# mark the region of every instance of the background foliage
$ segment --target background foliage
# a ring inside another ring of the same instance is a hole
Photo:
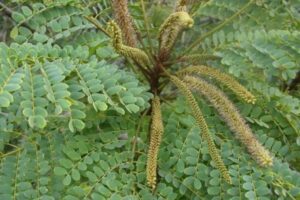
[[[200,137],[198,129],[182,96],[175,94],[176,98],[169,99],[174,96],[172,87],[165,91],[163,96],[166,100],[162,107],[165,130],[159,155],[159,184],[154,194],[146,185],[145,173],[149,120],[147,113],[151,96],[144,81],[130,70],[132,64],[126,61],[113,51],[106,36],[97,30],[84,16],[93,14],[103,26],[113,17],[110,1],[75,1],[38,1],[14,0],[1,3],[0,60],[0,199],[41,199],[45,200],[58,199],[70,200],[83,199],[276,199],[300,199],[300,110],[299,89],[290,87],[298,74],[300,63],[300,3],[296,0],[257,0],[191,1],[191,12],[195,22],[194,28],[185,32],[177,43],[176,54],[180,55],[187,44],[200,38],[201,42],[190,54],[199,53],[217,56],[217,60],[201,61],[224,70],[236,77],[259,99],[256,105],[245,105],[232,96],[234,101],[258,138],[274,156],[274,167],[266,169],[260,168],[250,157],[236,140],[212,107],[202,100],[198,100],[233,180],[232,186],[221,180],[219,172],[212,167],[206,146]],[[149,32],[155,39],[160,25],[173,9],[174,1],[145,1],[150,28]],[[129,5],[136,27],[146,34],[141,1],[130,1]],[[173,67],[187,66],[200,60],[189,60],[177,64]],[[246,10],[232,19],[233,15],[246,6]]]

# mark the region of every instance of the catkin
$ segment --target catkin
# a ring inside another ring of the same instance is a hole
[[[208,150],[212,159],[215,163],[217,168],[219,169],[222,176],[226,182],[231,183],[231,178],[222,160],[211,136],[209,132],[208,127],[201,111],[191,91],[190,91],[185,83],[175,76],[170,76],[171,81],[176,85],[186,98],[189,105],[191,107],[192,113],[196,120],[201,130],[202,136],[207,142],[208,146]]]
[[[250,103],[255,104],[256,100],[255,96],[250,93],[247,89],[237,82],[234,78],[227,74],[223,73],[220,71],[216,69],[210,67],[204,66],[200,65],[202,66],[194,66],[188,67],[178,72],[178,75],[184,76],[186,74],[198,74],[203,76],[207,76],[211,77],[215,79],[226,86],[231,90],[238,96],[248,103]]]
[[[128,10],[128,1],[126,0],[112,0],[112,8],[113,8],[116,21],[124,34],[125,44],[132,47],[135,47],[137,42],[135,29],[134,29],[133,25],[133,21],[131,16]]]
[[[189,28],[193,26],[194,21],[193,20],[188,13],[183,11],[178,11],[180,12],[175,12],[170,15],[164,22],[161,26],[159,30],[159,44],[160,48],[159,53],[161,59],[165,59],[168,58],[169,53],[173,46],[179,33],[185,28]]]
[[[190,76],[185,76],[184,80],[190,87],[195,89],[201,93],[216,109],[224,120],[229,126],[231,130],[235,133],[236,138],[240,140],[246,147],[248,151],[251,155],[257,162],[261,166],[266,167],[272,165],[272,158],[269,153],[259,142],[255,137],[249,127],[241,116],[236,108],[226,96],[224,93],[214,86],[210,84],[204,80]]]
[[[155,96],[153,100],[152,101],[152,118],[150,134],[150,143],[148,152],[147,165],[146,169],[147,175],[147,182],[150,187],[154,190],[156,186],[157,174],[157,160],[159,148],[161,141],[161,140],[163,133],[163,125],[161,113],[160,100],[158,96]]]
[[[122,35],[121,29],[119,27],[114,21],[110,21],[109,23],[108,21],[107,30],[109,34],[110,34],[112,38],[112,42],[113,46],[117,53],[118,53],[126,57],[128,57],[132,59],[138,63],[140,65],[146,68],[150,66],[150,61],[146,53],[140,49],[128,46],[123,44]]]

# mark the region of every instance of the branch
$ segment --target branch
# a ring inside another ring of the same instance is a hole
[[[228,18],[220,24],[214,28],[210,31],[206,33],[200,37],[185,50],[182,54],[183,55],[184,55],[191,51],[195,47],[199,44],[206,38],[216,32],[223,28],[226,25],[232,21],[246,10],[253,2],[253,0],[250,0],[250,1],[234,14],[230,17]]]

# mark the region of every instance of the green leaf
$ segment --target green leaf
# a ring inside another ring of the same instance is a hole
[[[99,165],[104,171],[108,171],[110,168],[108,164],[106,164],[108,163],[103,160],[102,159],[99,163]]]
[[[221,190],[220,187],[209,187],[207,190],[208,194],[212,195],[216,195],[220,194]]]
[[[28,118],[28,122],[31,128],[41,128],[41,129],[45,127],[46,125],[46,121],[43,116],[37,115],[35,116],[31,116]]]
[[[71,174],[73,180],[75,181],[79,181],[80,179],[80,174],[78,170],[74,169],[72,169]]]
[[[139,111],[139,107],[133,104],[128,104],[126,107],[128,110],[134,113],[138,112]]]
[[[257,190],[256,191],[257,195],[262,196],[269,194],[270,194],[270,190],[266,187],[259,187],[255,189]]]
[[[104,173],[102,169],[97,166],[95,166],[94,165],[93,170],[98,177],[100,177],[104,175]]]
[[[0,107],[8,107],[10,105],[10,101],[6,98],[4,97],[0,97]]]
[[[262,109],[260,107],[256,107],[252,110],[251,115],[251,117],[254,118],[258,118],[262,112]]]
[[[253,186],[251,182],[247,182],[243,184],[243,188],[246,190],[252,190],[253,188]]]
[[[194,175],[194,174],[196,171],[195,167],[189,167],[184,169],[184,173],[187,175]]]
[[[85,125],[85,123],[81,120],[77,119],[73,119],[72,122],[75,129],[80,131],[80,130],[84,129]]]
[[[71,119],[69,122],[68,126],[71,132],[75,132],[75,130],[81,131],[83,128],[84,130],[85,124],[82,120],[76,119]]]
[[[240,189],[238,187],[234,187],[229,189],[228,188],[227,193],[230,194],[232,196],[238,196],[240,193]]]
[[[32,15],[32,12],[30,8],[26,6],[22,6],[21,9],[23,13],[25,16],[29,16]]]
[[[97,191],[107,197],[111,196],[111,194],[110,190],[109,190],[103,185],[99,185],[96,189]]]
[[[107,89],[107,93],[111,96],[116,94],[120,92],[122,89],[122,87],[120,86],[112,86],[114,87],[109,87],[111,88]]]
[[[72,168],[73,164],[69,159],[62,158],[64,159],[60,159],[59,162],[63,167],[68,169]]]
[[[93,164],[93,159],[91,157],[87,156],[84,158],[84,163],[85,163],[89,165]]]
[[[71,177],[72,176],[68,175],[64,177],[66,178],[63,179],[63,184],[66,186],[70,185],[71,181]]]
[[[202,184],[200,180],[195,178],[194,183],[195,190],[196,189],[198,190],[202,188]]]
[[[106,111],[108,108],[107,104],[104,102],[100,101],[96,101],[95,104],[100,111]]]
[[[254,191],[249,191],[245,193],[245,197],[250,200],[252,200],[257,199],[256,195]]]
[[[176,168],[178,172],[183,172],[185,168],[185,165],[183,160],[179,160],[176,165]]]
[[[73,109],[71,113],[72,117],[78,119],[82,119],[86,117],[85,113],[79,110],[75,109]]]
[[[87,170],[86,175],[90,182],[91,181],[93,183],[97,182],[98,179],[96,175],[93,173],[89,171],[88,172]]]
[[[12,14],[12,18],[17,22],[20,22],[24,20],[25,18],[23,15],[17,12],[13,12]]]
[[[122,96],[122,101],[126,104],[130,104],[135,103],[137,99],[133,96],[124,96],[123,98]]]
[[[78,167],[79,170],[84,171],[87,169],[87,165],[85,163],[81,162],[79,162]]]
[[[33,39],[37,41],[38,42],[42,43],[47,41],[49,39],[47,35],[35,32],[33,36]]]
[[[66,175],[67,173],[66,169],[61,167],[55,167],[54,170],[54,174],[60,176]]]
[[[19,31],[18,27],[14,27],[11,31],[10,33],[10,37],[13,39],[16,39],[17,35],[18,37]]]
[[[71,160],[76,161],[81,159],[81,158],[80,154],[75,151],[73,151],[75,150],[67,146],[66,145],[63,149],[63,151]]]
[[[211,185],[215,186],[220,185],[220,178],[219,177],[215,177],[213,178],[209,181],[210,185]]]

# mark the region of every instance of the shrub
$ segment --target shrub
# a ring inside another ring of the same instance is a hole
[[[167,1],[135,1],[119,0],[81,1],[77,0],[49,1],[5,1],[1,4],[1,25],[0,62],[0,199],[41,199],[45,200],[58,199],[70,200],[83,199],[254,199],[298,199],[300,195],[300,136],[299,68],[300,60],[299,3],[295,1],[224,0],[196,1],[191,0]]]

